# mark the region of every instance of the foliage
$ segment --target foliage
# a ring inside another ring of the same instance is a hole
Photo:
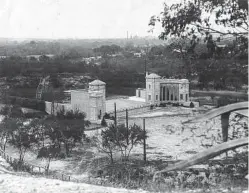
[[[112,163],[113,163],[113,153],[118,150],[121,154],[121,159],[124,160],[128,160],[130,155],[130,153],[134,146],[139,145],[137,144],[142,144],[144,138],[147,138],[147,136],[141,128],[141,127],[135,124],[130,126],[127,130],[127,127],[123,124],[115,126],[116,125],[112,124],[106,129],[101,131],[101,140],[97,141],[98,142],[98,146],[103,152],[107,153],[110,158]]]
[[[203,36],[211,34],[230,35],[247,35],[248,31],[248,25],[247,21],[248,11],[248,2],[245,0],[225,0],[221,1],[207,0],[189,0],[182,3],[176,3],[170,6],[168,6],[165,2],[164,6],[164,10],[160,16],[152,16],[149,25],[154,26],[156,22],[161,22],[164,31],[161,33],[160,38],[165,39],[169,36],[183,37],[188,37],[200,35]],[[218,30],[217,26],[223,27],[223,30]],[[214,18],[210,16],[216,16]]]
[[[30,149],[33,145],[38,143],[38,140],[35,129],[34,131],[31,123],[30,125],[30,120],[26,119],[25,118],[22,113],[20,107],[16,106],[5,105],[1,110],[1,114],[5,116],[4,117],[0,125],[1,125],[1,129],[0,133],[1,137],[1,146],[5,152],[6,144],[9,143],[11,144],[19,150],[19,162],[23,162],[24,157],[27,150],[28,149]]]
[[[23,115],[19,107],[15,106],[14,106],[7,105],[3,106],[0,112],[0,114],[4,116],[0,124],[1,128],[0,132],[1,140],[1,146],[4,151],[5,151],[6,146],[10,139],[11,136],[13,140],[13,136],[14,132],[22,125],[23,118],[22,120]]]
[[[211,77],[215,82],[217,89],[224,89],[225,82],[232,77],[236,76],[237,80],[232,83],[236,90],[243,82],[247,82],[246,78],[247,74],[244,68],[247,68],[248,58],[247,54],[248,50],[248,40],[247,36],[248,32],[248,2],[245,0],[224,0],[220,1],[210,0],[189,0],[179,3],[175,3],[169,7],[166,2],[164,5],[164,9],[160,15],[151,17],[149,25],[152,26],[152,31],[156,23],[161,23],[163,30],[158,38],[165,40],[169,40],[170,45],[169,46],[173,52],[178,53],[184,62],[184,66],[180,67],[187,78],[192,78],[198,75],[201,83],[206,87],[208,82],[212,81]],[[201,42],[204,42],[206,48],[204,49]],[[229,58],[229,60],[224,61],[225,58]],[[212,78],[217,75],[219,76],[216,78]]]
[[[66,151],[66,155],[69,156],[72,149],[76,144],[76,143],[80,143],[81,141],[85,136],[84,132],[85,128],[89,126],[90,122],[84,118],[86,118],[85,114],[79,111],[69,111],[65,112],[65,111],[66,110],[62,109],[58,112],[56,116],[52,115],[53,116],[48,116],[45,121],[46,129],[46,134],[53,144],[58,147],[61,147],[61,144],[65,144],[64,145]]]
[[[101,126],[102,126],[106,127],[107,125],[105,118],[103,117],[101,121]]]
[[[37,158],[43,159],[47,159],[48,160],[46,168],[46,172],[50,171],[49,170],[50,163],[52,159],[57,158],[64,158],[63,155],[65,155],[61,153],[61,149],[57,147],[50,145],[49,146],[43,147],[40,148],[38,152]]]
[[[94,53],[100,53],[103,57],[107,57],[108,55],[115,54],[121,51],[121,47],[113,44],[114,45],[103,45],[98,48],[95,48],[93,49]]]
[[[153,182],[152,179],[154,171],[159,170],[166,165],[171,165],[166,161],[148,161],[146,165],[140,160],[130,160],[130,162],[123,163],[118,162],[113,164],[103,164],[103,166],[98,167],[99,165],[96,164],[90,167],[94,170],[98,170],[96,178],[97,177],[101,178],[101,182],[97,181],[97,183],[106,186],[120,187],[145,190],[149,192],[180,192],[193,191],[201,193],[202,192],[220,192],[224,191],[233,193],[234,192],[240,192],[248,188],[247,179],[244,178],[248,169],[247,160],[241,161],[233,161],[232,159],[230,165],[225,161],[213,162],[212,160],[207,166],[207,168],[190,168],[183,171],[174,171],[163,174]],[[246,158],[247,154],[242,156]],[[90,182],[95,182],[94,179]]]
[[[23,162],[26,151],[32,147],[34,145],[38,143],[38,139],[36,134],[34,130],[33,131],[28,122],[26,125],[23,121],[19,124],[21,124],[12,134],[12,136],[9,142],[11,144],[19,150],[19,161],[22,162]]]

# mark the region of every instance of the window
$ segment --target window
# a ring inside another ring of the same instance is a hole
[[[148,95],[148,99],[150,102],[151,98],[151,95]]]
[[[158,100],[158,95],[156,95],[156,100]]]
[[[149,83],[149,89],[151,89],[151,85]]]
[[[186,94],[186,101],[188,101],[188,94]]]
[[[183,94],[180,94],[180,100],[183,100]]]

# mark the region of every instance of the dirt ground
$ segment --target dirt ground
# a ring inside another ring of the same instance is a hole
[[[196,135],[200,135],[208,129],[213,128],[210,134],[217,136],[221,131],[220,119],[218,118],[206,123],[201,123],[197,125],[183,125],[182,122],[192,118],[208,109],[208,107],[202,107],[198,109],[194,109],[181,107],[168,107],[161,110],[133,116],[129,118],[129,125],[136,124],[142,126],[143,117],[146,117],[145,125],[148,136],[146,143],[147,145],[147,160],[182,160],[187,159],[205,148],[201,146],[201,139],[193,136],[193,131]],[[88,174],[85,170],[90,162],[97,158],[105,156],[99,150],[91,146],[91,144],[83,144],[85,145],[75,148],[72,153],[72,156],[65,159],[57,160],[52,160],[50,166],[50,170],[57,170],[69,175],[83,182],[89,182]],[[32,151],[34,152],[28,151],[25,157],[25,161],[36,165],[45,166],[47,160],[36,159],[36,150]],[[138,145],[132,150],[131,155],[139,159],[142,159],[143,151],[143,145]],[[18,151],[14,148],[10,146],[7,146],[6,152],[13,157],[18,158]],[[87,137],[100,136],[101,130],[85,131]],[[125,123],[125,120],[119,120],[118,123]],[[194,130],[191,128],[198,128]]]

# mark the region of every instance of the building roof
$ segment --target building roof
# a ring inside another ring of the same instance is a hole
[[[97,79],[98,80],[95,80],[89,83],[89,85],[93,86],[106,85],[106,83]]]
[[[162,77],[154,73],[152,73],[148,75],[147,74],[146,78],[160,78]]]

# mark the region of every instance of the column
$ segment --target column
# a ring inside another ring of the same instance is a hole
[[[163,101],[163,86],[161,86],[161,101]]]
[[[171,91],[172,93],[171,88],[171,84],[169,87],[169,101],[171,101]]]

